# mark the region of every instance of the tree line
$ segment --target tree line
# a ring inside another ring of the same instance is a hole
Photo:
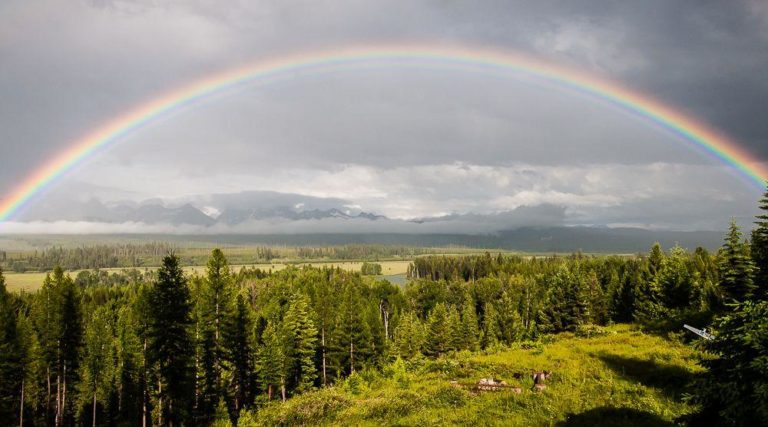
[[[174,249],[171,244],[164,242],[150,242],[141,244],[124,244],[85,246],[74,248],[54,247],[25,254],[14,254],[10,255],[3,253],[4,256],[0,257],[0,264],[9,271],[22,272],[31,270],[40,271],[51,271],[57,266],[70,270],[124,267],[138,267],[144,265],[146,258],[155,258],[159,259]]]

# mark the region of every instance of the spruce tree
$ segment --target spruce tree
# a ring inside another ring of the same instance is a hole
[[[475,308],[475,302],[470,293],[466,292],[462,308],[460,329],[461,343],[460,348],[472,351],[478,350],[479,346],[479,332],[477,316]]]
[[[60,266],[54,270],[53,280],[58,294],[59,310],[58,324],[56,328],[58,345],[57,354],[57,393],[59,397],[57,408],[56,425],[71,423],[74,416],[74,409],[71,404],[79,377],[78,372],[83,334],[82,318],[79,292],[70,276],[65,275]]]
[[[498,319],[499,331],[499,335],[504,344],[508,345],[522,338],[523,332],[523,328],[522,321],[515,304],[507,291],[505,289],[499,301]]]
[[[283,327],[285,332],[286,344],[284,352],[289,364],[287,375],[290,379],[291,387],[300,392],[307,391],[313,387],[317,374],[314,362],[317,338],[317,332],[306,297],[301,294],[296,294],[291,302],[283,320]]]
[[[157,377],[153,387],[157,398],[156,418],[160,424],[177,425],[184,424],[189,418],[191,406],[193,370],[192,361],[193,347],[189,330],[192,323],[191,314],[190,292],[177,257],[173,255],[164,256],[162,265],[157,274],[157,278],[149,294],[149,321],[147,334],[148,340],[147,358],[149,365],[156,369]]]
[[[230,374],[228,387],[230,391],[234,413],[238,414],[242,408],[249,405],[253,398],[251,391],[253,387],[253,346],[251,338],[251,333],[253,326],[251,310],[243,295],[237,295],[233,316],[226,325],[224,331],[224,336],[226,352],[226,361]]]
[[[117,395],[118,417],[129,422],[140,424],[142,394],[141,389],[142,363],[142,345],[139,335],[139,324],[130,305],[124,305],[118,309],[116,325],[116,363],[114,376],[117,382]]]
[[[336,368],[338,372],[348,375],[365,366],[371,354],[371,333],[369,324],[365,317],[365,305],[360,292],[360,284],[354,281],[350,281],[344,284],[343,288],[334,329],[333,350]]]
[[[425,346],[425,354],[434,357],[439,357],[444,355],[453,349],[454,334],[450,322],[450,310],[442,303],[437,303],[430,313],[427,324],[427,332]]]
[[[748,245],[742,241],[742,235],[740,229],[735,220],[732,220],[722,248],[720,254],[720,285],[725,296],[726,302],[743,302],[751,297],[755,288],[752,277],[754,270],[754,266],[748,252]]]
[[[206,336],[199,344],[207,347],[200,350],[206,357],[210,357],[210,369],[202,376],[204,392],[210,393],[209,397],[214,400],[204,404],[203,412],[208,414],[212,413],[218,403],[218,397],[225,389],[222,381],[223,363],[227,350],[224,345],[223,330],[226,324],[232,318],[233,300],[233,284],[227,260],[222,251],[217,248],[212,251],[207,264],[206,274],[198,300],[199,320],[199,334]]]
[[[3,274],[0,269],[0,419],[15,422],[18,414],[17,403],[20,393],[23,375],[20,340],[18,334],[15,310],[10,296],[7,292]]]
[[[114,362],[116,358],[113,333],[111,322],[111,307],[101,306],[94,311],[85,331],[82,367],[82,376],[80,385],[81,391],[81,406],[86,407],[92,407],[89,416],[83,418],[90,421],[93,426],[105,424],[107,419],[102,419],[97,416],[99,404],[103,412],[107,412],[113,390],[115,367]]]
[[[414,312],[408,311],[401,316],[394,332],[394,347],[398,355],[404,359],[410,359],[416,357],[421,353],[425,340],[425,330],[423,325]]]
[[[768,299],[768,190],[760,201],[759,206],[761,213],[756,216],[755,227],[752,232],[751,239],[751,256],[755,266],[754,279],[755,289],[753,290],[754,298],[762,300]]]
[[[482,325],[481,348],[486,349],[498,344],[499,336],[499,318],[496,309],[492,303],[487,302],[484,307]]]
[[[271,400],[277,387],[284,388],[286,371],[285,366],[284,344],[281,329],[275,321],[269,321],[264,331],[262,337],[263,344],[260,347],[257,353],[257,366],[259,382],[264,389],[269,400]]]
[[[22,378],[21,388],[18,394],[19,409],[18,414],[19,418],[18,425],[29,425],[28,420],[33,419],[32,417],[35,406],[39,406],[39,398],[41,391],[37,381],[45,376],[44,364],[38,341],[31,321],[21,309],[17,318],[17,335],[19,342],[19,346],[20,374]]]

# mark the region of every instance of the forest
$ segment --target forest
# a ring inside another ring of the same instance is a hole
[[[654,245],[648,253],[631,256],[588,256],[578,253],[568,256],[526,257],[511,254],[415,257],[408,271],[409,281],[402,288],[379,278],[333,268],[291,267],[277,272],[251,268],[231,269],[223,250],[211,251],[204,274],[184,275],[178,256],[168,252],[157,272],[69,275],[59,265],[48,275],[38,292],[8,293],[0,272],[0,417],[8,425],[254,425],[282,423],[266,418],[272,409],[319,390],[355,387],[361,375],[394,375],[412,362],[461,360],[462,354],[491,354],[513,348],[536,349],[558,337],[591,336],[616,323],[628,323],[659,334],[679,331],[683,323],[709,327],[716,339],[700,342],[702,373],[694,378],[688,401],[698,409],[687,420],[695,424],[714,420],[729,425],[761,425],[768,419],[768,366],[765,362],[768,327],[768,195],[749,240],[733,221],[719,252]],[[339,396],[331,395],[320,410],[305,406],[302,411],[330,411]],[[376,274],[375,264],[367,264],[368,273]]]
[[[155,267],[161,265],[163,256],[173,251],[186,265],[204,265],[210,251],[203,248],[186,248],[178,243],[172,244],[168,242],[146,242],[144,243],[113,243],[88,246],[68,247],[54,245],[46,249],[11,253],[0,250],[0,267],[7,271],[21,273],[31,271],[51,272],[56,266],[67,270]],[[448,249],[430,249],[404,246],[373,244],[348,244],[337,246],[297,246],[293,247],[247,246],[230,247],[225,249],[230,253],[230,261],[239,264],[268,263],[278,259],[290,260],[292,262],[323,260],[327,261],[350,260],[366,260],[375,261],[387,259],[399,259],[450,250]]]

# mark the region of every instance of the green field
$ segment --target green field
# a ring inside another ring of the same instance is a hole
[[[448,358],[391,364],[382,372],[359,372],[337,386],[297,396],[284,403],[273,402],[260,409],[256,422],[265,424],[380,425],[501,425],[528,426],[532,425],[607,426],[619,425],[654,426],[670,425],[678,418],[692,412],[695,408],[683,402],[684,386],[702,369],[696,366],[697,355],[690,346],[640,332],[625,324],[606,328],[608,334],[582,339],[571,334],[560,334],[549,344],[519,345],[515,348],[491,354],[463,352]],[[481,378],[493,377],[523,388],[521,395],[507,391],[475,392],[469,386]],[[544,392],[531,392],[532,381],[527,374],[533,369],[554,371]],[[515,380],[515,374],[524,376]]]
[[[289,265],[296,266],[310,265],[318,267],[337,267],[349,271],[360,271],[362,261],[349,261],[327,262],[320,261],[318,262],[286,262],[266,264],[232,265],[232,270],[236,271],[243,267],[254,268],[277,271],[285,268]],[[4,272],[5,280],[9,291],[25,291],[29,292],[38,289],[42,284],[47,273],[43,272],[32,272],[24,273]],[[399,275],[405,274],[410,261],[404,260],[402,261],[383,261],[378,263],[382,265],[382,275],[386,276]],[[188,275],[204,274],[205,266],[187,266],[184,269]],[[118,268],[108,268],[101,271],[118,272],[124,269]],[[79,271],[72,271],[68,273],[74,277]],[[146,270],[153,270],[156,268],[146,268]]]

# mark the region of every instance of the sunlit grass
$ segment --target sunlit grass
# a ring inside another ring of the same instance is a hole
[[[590,338],[581,338],[568,334],[561,335],[550,343],[539,345],[523,345],[491,354],[461,353],[435,361],[424,360],[390,365],[381,372],[362,372],[334,387],[295,397],[286,403],[273,402],[261,409],[256,417],[265,424],[418,425],[591,425],[666,425],[696,409],[682,401],[685,384],[701,370],[695,365],[696,353],[688,346],[632,330],[628,325],[607,328],[608,334]],[[471,384],[483,377],[502,379],[523,389],[520,395],[507,391],[474,393],[466,388],[459,388],[449,383]],[[528,374],[532,369],[554,371],[544,392],[531,392],[532,380]],[[523,375],[521,379],[515,379],[515,374]]]

